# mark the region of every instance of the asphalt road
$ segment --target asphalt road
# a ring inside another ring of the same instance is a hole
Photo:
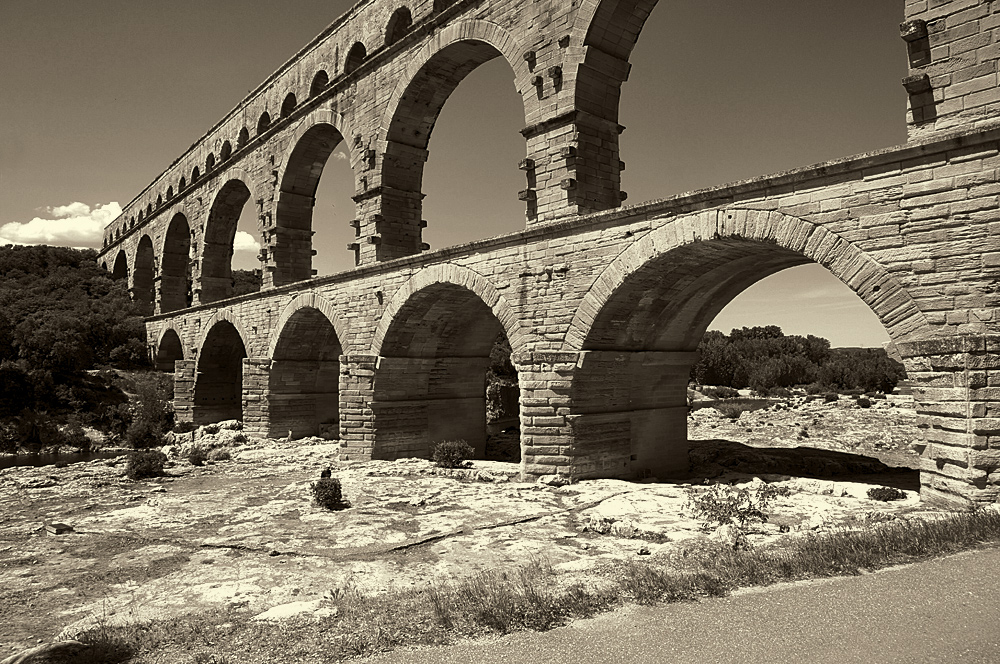
[[[861,576],[796,583],[742,592],[731,597],[652,608],[637,607],[578,622],[550,632],[517,634],[493,640],[465,643],[447,647],[397,651],[366,661],[440,664],[474,662],[553,664],[688,662],[695,663],[867,663],[1000,663],[1000,549],[987,549]]]

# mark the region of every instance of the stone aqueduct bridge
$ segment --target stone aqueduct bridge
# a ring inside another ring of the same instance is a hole
[[[201,423],[239,416],[254,433],[305,435],[335,421],[351,458],[426,455],[432,441],[461,437],[484,449],[484,376],[491,347],[501,331],[510,340],[519,377],[523,474],[562,473],[576,478],[666,476],[687,466],[685,386],[699,338],[722,307],[749,285],[783,268],[812,261],[824,265],[869,304],[896,343],[914,380],[922,436],[921,479],[924,496],[943,501],[994,501],[1000,494],[1000,120],[997,72],[1000,7],[984,0],[907,0],[899,55],[909,59],[909,143],[901,147],[632,207],[621,208],[618,99],[632,46],[656,0],[363,0],[284,65],[133,200],[107,230],[102,259],[150,309],[146,330],[159,367],[175,371],[175,404],[180,418]],[[524,103],[526,229],[516,234],[431,252],[421,242],[421,176],[433,123],[452,90],[475,67],[496,56],[509,62]],[[316,187],[328,156],[341,143],[349,152],[356,183],[356,270],[311,279],[311,217]],[[257,294],[231,298],[230,260],[238,215],[249,200],[257,209],[265,288]]]

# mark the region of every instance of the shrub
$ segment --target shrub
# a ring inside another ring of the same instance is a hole
[[[731,403],[724,402],[711,405],[714,409],[724,416],[730,419],[735,420],[739,418],[743,412],[750,410],[750,409],[745,403]]]
[[[704,389],[702,393],[707,397],[714,399],[720,399],[735,398],[740,396],[738,390],[729,387],[721,386],[723,387],[709,388]]]
[[[868,490],[867,494],[870,499],[886,502],[905,499],[907,495],[902,491],[893,487],[883,487],[873,487]]]
[[[129,454],[127,460],[125,472],[127,477],[132,480],[144,478],[162,476],[163,472],[164,464],[167,460],[167,456],[158,450],[139,450]]]
[[[861,408],[871,408],[871,401],[869,398],[862,396],[863,397],[858,397],[856,403]]]
[[[466,459],[472,457],[475,453],[474,449],[464,440],[454,440],[452,441],[443,441],[438,443],[434,446],[432,458],[435,463],[440,467],[445,468],[460,468],[464,466]]]
[[[174,432],[179,434],[188,433],[197,429],[197,425],[192,422],[186,421],[175,422],[173,429]]]
[[[208,458],[208,455],[205,449],[196,445],[191,448],[188,455],[188,461],[195,466],[203,466]]]
[[[778,489],[762,482],[754,482],[747,486],[736,487],[724,484],[713,485],[709,490],[699,493],[692,489],[688,490],[688,499],[687,506],[693,513],[696,518],[706,523],[707,527],[713,528],[733,523],[743,529],[749,524],[767,522],[769,516],[766,511],[774,498],[779,494]]]
[[[213,462],[226,461],[231,459],[231,455],[229,451],[223,448],[219,448],[211,451],[208,455],[208,459]]]
[[[829,392],[823,395],[824,401],[828,403],[837,402],[839,399],[839,395],[833,392]]]
[[[311,485],[311,489],[315,504],[327,510],[341,510],[349,505],[343,500],[341,483],[338,478],[326,477],[321,477],[319,480]]]

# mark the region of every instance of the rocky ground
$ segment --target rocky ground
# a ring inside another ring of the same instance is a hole
[[[232,458],[196,467],[181,455],[192,434],[177,439],[167,477],[133,483],[124,477],[124,459],[99,460],[61,467],[18,467],[0,473],[0,657],[58,637],[71,636],[96,621],[143,620],[214,607],[242,607],[269,620],[306,612],[323,614],[330,598],[348,588],[374,593],[467,576],[487,568],[516,567],[541,556],[566,575],[582,575],[608,561],[662,551],[708,535],[686,507],[689,491],[700,491],[705,480],[749,482],[756,476],[789,490],[773,505],[771,520],[750,537],[757,544],[852,522],[886,519],[921,511],[909,442],[916,437],[913,408],[881,402],[865,410],[849,402],[799,402],[746,413],[733,421],[712,409],[696,410],[689,419],[693,467],[689,479],[641,484],[595,479],[564,486],[519,482],[517,463],[476,460],[468,470],[446,471],[422,460],[339,462],[337,444],[319,439],[299,441],[254,440],[230,429],[195,432],[201,445],[228,450]],[[327,466],[341,479],[350,508],[330,513],[311,503],[310,485]],[[866,498],[873,485],[890,485],[906,490],[907,499],[886,504]],[[51,535],[44,526],[66,523],[73,531]]]

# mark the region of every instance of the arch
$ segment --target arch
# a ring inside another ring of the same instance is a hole
[[[266,132],[270,125],[271,121],[270,114],[265,110],[261,115],[258,121],[256,131],[258,136]]]
[[[214,153],[210,153],[206,160],[206,173],[207,173],[214,169],[216,164],[216,159]]]
[[[163,202],[163,199],[162,195],[158,195],[156,201],[156,206],[158,207],[162,206]]]
[[[604,53],[610,54],[627,62],[643,26],[658,0],[601,0],[597,2],[583,3],[577,16],[574,31],[585,34],[584,44],[595,47]]]
[[[227,323],[235,329],[241,343],[248,353],[250,348],[249,343],[253,338],[244,324],[241,318],[236,315],[230,310],[225,308],[216,311],[205,325],[197,341],[198,354],[200,355],[205,347],[210,333],[219,323]]]
[[[200,175],[200,171],[198,166],[194,166],[191,177],[191,181],[192,185],[199,179]]]
[[[632,245],[602,272],[582,302],[568,330],[563,346],[566,351],[596,348],[607,342],[612,330],[594,331],[598,317],[614,296],[621,296],[628,280],[638,278],[641,269],[685,248],[713,253],[715,264],[730,257],[735,261],[747,256],[744,274],[732,274],[715,290],[716,302],[706,308],[689,312],[707,325],[729,300],[754,282],[792,265],[814,262],[823,265],[862,299],[878,317],[894,341],[905,341],[914,331],[925,327],[927,322],[910,295],[876,261],[849,242],[823,227],[803,219],[780,213],[733,208],[719,211],[708,211],[668,222]],[[680,338],[688,349],[695,348],[705,330],[693,328]],[[667,339],[647,340],[642,345],[646,346],[667,343]],[[762,258],[771,261],[755,271],[755,263]],[[634,343],[639,342],[633,328],[630,332]],[[728,250],[719,242],[728,242]]]
[[[129,230],[133,229],[135,226],[135,221],[134,219],[130,221],[126,226]]]
[[[168,187],[166,197],[167,201],[173,198],[174,194],[174,190],[172,185]]]
[[[276,286],[303,280],[312,277],[311,251],[312,247],[311,234],[303,232],[311,231],[316,192],[326,164],[331,154],[344,139],[336,114],[330,110],[310,115],[311,123],[300,125],[291,138],[292,147],[280,170],[280,184],[275,217],[276,227],[295,230],[287,236],[278,235],[279,246],[274,253],[275,269],[272,282]]]
[[[240,131],[237,140],[237,149],[241,149],[246,146],[249,141],[249,133],[248,128],[244,126]]]
[[[280,112],[280,117],[285,118],[289,116],[293,112],[297,105],[296,95],[290,91],[283,100]]]
[[[187,185],[185,178],[183,176],[180,178],[179,185],[179,191],[181,191],[185,189]]]
[[[173,216],[165,234],[161,250],[159,308],[159,313],[166,313],[190,306],[192,302],[191,258],[191,231],[186,217],[180,212]]]
[[[386,28],[385,41],[385,45],[389,46],[397,42],[405,36],[409,31],[412,25],[412,16],[409,8],[404,6],[399,8],[394,11],[390,18]]]
[[[123,279],[127,280],[129,275],[129,268],[127,255],[124,249],[120,249],[114,262],[114,266],[112,272],[112,278],[116,280]]]
[[[241,420],[243,415],[242,397],[243,361],[247,356],[247,337],[233,321],[228,312],[219,312],[210,320],[199,346],[193,404],[193,420],[196,425],[233,419]]]
[[[600,273],[581,303],[565,337],[563,350],[579,352],[569,397],[576,452],[574,473],[581,477],[669,477],[686,471],[688,459],[686,387],[699,343],[708,326],[725,305],[752,284],[785,268],[810,262],[822,264],[863,299],[896,341],[918,332],[927,322],[908,294],[876,261],[842,238],[822,226],[776,212],[735,208],[705,211],[665,222],[628,247]]]
[[[381,121],[380,145],[383,156],[380,165],[382,186],[394,192],[392,197],[382,197],[382,214],[391,227],[406,229],[383,235],[378,250],[380,260],[419,253],[421,249],[422,178],[431,134],[444,104],[463,79],[479,66],[497,57],[503,57],[511,67],[517,82],[527,70],[517,39],[496,25],[487,21],[468,20],[448,25],[416,54],[392,92]],[[530,112],[525,105],[525,122]]]
[[[154,286],[155,270],[155,260],[152,240],[148,234],[143,234],[138,243],[134,260],[132,296],[135,302],[139,303],[140,309],[144,315],[152,315],[154,310],[155,290]]]
[[[350,339],[348,322],[336,312],[331,302],[319,293],[310,291],[296,296],[284,306],[278,318],[269,342],[267,356],[274,357],[280,334],[291,317],[300,309],[309,308],[319,311],[330,323],[333,327],[344,348],[343,354],[349,354],[353,351],[345,344]]]
[[[319,94],[329,86],[329,74],[324,70],[320,70],[315,75],[311,84],[309,96],[311,98]]]
[[[244,206],[251,196],[250,188],[243,179],[234,178],[227,181],[217,193],[210,209],[205,228],[201,259],[201,273],[199,285],[199,304],[209,303],[229,297],[232,292],[232,277],[231,266],[237,225]]]
[[[231,157],[232,153],[232,146],[230,141],[226,140],[223,144],[220,151],[220,157],[221,161],[225,162]]]
[[[360,42],[354,43],[349,51],[345,60],[344,73],[349,74],[356,70],[364,61],[367,57],[367,53],[364,45]]]
[[[154,360],[155,364],[157,370],[168,373],[173,373],[175,369],[175,361],[184,359],[183,348],[179,333],[172,327],[167,327],[162,330],[157,341],[157,348]]]
[[[152,215],[153,207],[151,203],[148,203],[146,207],[146,218],[148,218]]]
[[[143,210],[140,209],[137,217],[138,219],[138,223],[142,223],[144,219],[144,214]]]
[[[330,309],[328,302],[311,293],[301,295],[286,306],[272,336],[269,354],[271,361],[268,378],[267,418],[271,436],[290,434],[294,437],[316,435],[339,436],[339,387],[340,357],[344,353],[335,318],[308,302]]]
[[[428,456],[434,442],[462,438],[475,448],[479,459],[485,454],[486,434],[486,374],[491,362],[490,354],[500,334],[504,332],[514,348],[523,347],[524,340],[518,324],[506,302],[484,278],[467,269],[452,265],[437,265],[421,271],[397,290],[385,311],[378,327],[372,349],[380,357],[373,387],[372,411],[375,424],[374,458],[397,458],[403,456]]]
[[[467,268],[448,263],[429,266],[421,270],[398,288],[387,305],[376,329],[371,348],[371,354],[380,355],[389,329],[413,294],[435,284],[448,284],[468,290],[487,306],[500,324],[514,351],[525,348],[527,343],[526,333],[522,330],[520,322],[510,305],[498,290],[483,276]]]
[[[105,271],[107,271],[107,263],[106,261],[102,261],[101,266],[101,268]],[[107,241],[105,238],[105,246],[107,245]]]

